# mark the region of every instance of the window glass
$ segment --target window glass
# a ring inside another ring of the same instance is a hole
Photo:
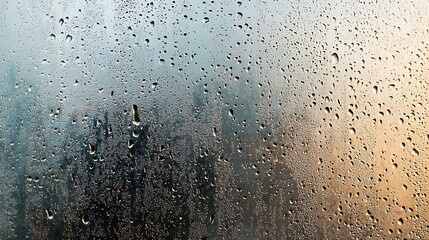
[[[428,239],[428,115],[428,1],[264,1],[260,0],[220,1],[138,1],[128,0],[22,1],[2,0],[0,4],[0,205],[0,233],[2,239],[331,239]]]

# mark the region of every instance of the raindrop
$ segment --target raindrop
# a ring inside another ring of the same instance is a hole
[[[88,225],[89,223],[89,216],[85,214],[83,216],[82,214],[81,220],[83,224]]]
[[[131,149],[134,145],[134,144],[132,140],[128,140],[127,144],[129,149]]]
[[[64,20],[65,19],[61,18],[59,20],[60,25],[63,25],[64,24]]]
[[[325,107],[325,113],[328,114],[330,113],[330,108],[329,107]]]
[[[52,220],[53,218],[53,213],[52,212],[48,207],[45,211],[46,215],[48,220]]]
[[[88,144],[88,149],[90,154],[95,154],[95,146],[91,144]]]
[[[210,21],[209,17],[204,17],[203,19],[203,23],[208,23]]]
[[[412,156],[416,157],[420,156],[419,155],[418,149],[417,151],[414,147],[412,151]]]
[[[66,41],[69,42],[71,42],[73,37],[71,35],[67,35],[66,37]]]
[[[212,129],[212,134],[215,138],[217,135],[217,130],[214,126]]]
[[[56,38],[55,34],[50,34],[50,40],[55,40]]]
[[[229,116],[233,116],[233,110],[231,108],[229,111]]]
[[[132,131],[132,136],[135,138],[139,137],[139,133],[136,131]]]
[[[241,19],[243,16],[244,15],[240,12],[238,12],[236,17],[237,19]]]
[[[332,53],[331,56],[331,61],[333,64],[337,64],[339,62],[339,58],[337,54],[338,53]]]
[[[132,120],[133,124],[138,126],[140,124],[140,120],[138,114],[137,107],[136,105],[132,105]]]

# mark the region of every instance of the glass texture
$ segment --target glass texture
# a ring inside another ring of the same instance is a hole
[[[216,0],[198,1],[76,0],[70,1],[50,0],[30,1],[0,0],[0,239],[429,239],[428,166],[429,150],[428,85],[429,1],[328,0],[308,1]]]

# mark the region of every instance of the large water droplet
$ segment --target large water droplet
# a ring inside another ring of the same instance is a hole
[[[132,120],[133,124],[138,126],[139,124],[140,126],[140,121],[137,110],[137,106],[136,105],[132,105]]]
[[[333,64],[337,64],[339,61],[339,55],[338,57],[337,53],[332,53],[331,56],[331,61]]]
[[[88,150],[90,154],[95,154],[95,152],[96,150],[94,145],[90,144],[88,144]]]
[[[82,214],[81,220],[83,224],[88,225],[89,223],[89,216],[85,214],[83,216]]]
[[[48,207],[45,211],[46,215],[48,220],[52,220],[53,218],[53,213]]]
[[[232,109],[230,109],[229,112],[229,116],[233,116],[234,114]]]
[[[215,138],[217,135],[217,130],[214,126],[212,129],[212,134]]]
[[[71,35],[67,35],[66,37],[66,41],[69,42],[71,42],[73,38]]]
[[[412,152],[412,156],[417,157],[419,156],[419,151],[417,149],[413,148]]]

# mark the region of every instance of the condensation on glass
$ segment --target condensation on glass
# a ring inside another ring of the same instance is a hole
[[[0,232],[2,239],[373,239],[429,239],[428,180],[428,75],[429,3],[425,1],[189,1],[75,0],[20,1],[4,0],[0,3]]]

